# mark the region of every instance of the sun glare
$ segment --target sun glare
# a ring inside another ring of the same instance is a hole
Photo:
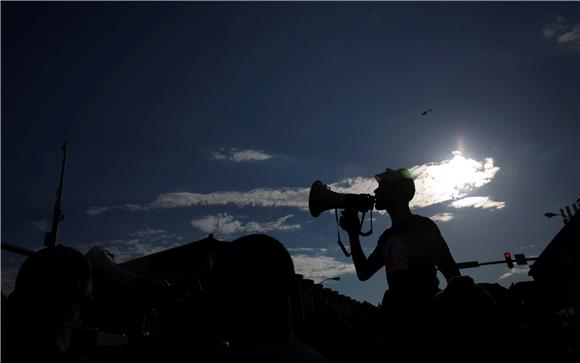
[[[460,151],[453,151],[453,157],[449,160],[445,160],[439,163],[433,163],[417,167],[412,170],[417,177],[416,184],[417,191],[415,203],[419,205],[424,204],[430,204],[443,201],[451,200],[455,200],[463,197],[476,188],[488,183],[492,179],[499,168],[494,166],[493,159],[489,158],[479,161],[464,157]]]
[[[440,189],[443,193],[458,197],[475,185],[480,177],[479,173],[480,165],[477,161],[464,158],[459,151],[454,151],[454,156],[446,165],[442,165],[441,172],[441,177],[436,186],[436,188]]]

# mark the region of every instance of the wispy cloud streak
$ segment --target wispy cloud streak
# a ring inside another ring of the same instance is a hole
[[[513,267],[510,271],[503,274],[498,278],[501,280],[511,278],[516,276],[517,275],[527,274],[529,271],[530,270],[529,267],[523,268]]]
[[[244,192],[231,191],[219,192],[213,192],[208,194],[184,192],[160,194],[153,202],[142,204],[129,204],[107,207],[93,207],[87,210],[87,214],[95,216],[102,213],[118,210],[131,211],[146,211],[154,209],[166,209],[182,207],[189,207],[199,205],[226,205],[230,204],[242,207],[248,206],[259,207],[295,207],[303,210],[307,209],[307,204],[309,188],[283,188],[279,189],[259,188]]]
[[[39,220],[35,221],[31,221],[30,224],[34,229],[41,231],[48,231],[49,225],[50,224],[46,221],[42,220]]]
[[[220,234],[230,236],[235,234],[250,233],[258,233],[269,232],[274,230],[285,231],[300,229],[302,227],[298,224],[288,224],[285,222],[294,215],[287,215],[276,220],[263,223],[252,221],[248,222],[244,222],[237,220],[232,216],[226,213],[220,213],[217,215],[208,215],[191,221],[192,226],[204,232],[209,233]]]
[[[431,216],[431,219],[434,221],[445,222],[449,221],[453,219],[453,214],[451,213],[441,213]]]
[[[297,248],[288,248],[288,251],[292,253],[298,252],[307,253],[313,253],[317,252],[320,253],[324,253],[328,251],[327,248],[314,248],[304,247],[301,247]]]
[[[90,245],[79,245],[78,248],[86,253],[93,245],[99,245],[114,255],[116,263],[120,263],[131,259],[140,257],[161,251],[170,248],[175,247],[182,244],[182,238],[173,233],[168,232],[162,229],[153,229],[148,228],[127,234],[122,238],[106,241],[98,241]]]
[[[171,237],[175,235],[173,234],[168,234],[166,230],[161,229],[157,229],[145,228],[145,229],[134,232],[129,234],[130,236],[138,238],[150,238],[154,239]]]
[[[265,152],[258,150],[253,150],[249,149],[245,150],[240,150],[236,148],[231,148],[227,149],[222,147],[219,151],[213,152],[212,153],[210,158],[213,160],[227,161],[240,162],[250,162],[267,160],[273,157],[273,155],[266,154]]]
[[[506,206],[506,202],[497,202],[492,200],[488,197],[469,197],[458,200],[451,203],[450,206],[456,208],[463,208],[467,207],[487,209],[501,209]]]

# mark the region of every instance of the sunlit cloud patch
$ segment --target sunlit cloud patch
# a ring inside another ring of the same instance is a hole
[[[453,219],[453,214],[451,213],[439,213],[430,217],[434,221],[445,222],[449,221]]]
[[[411,167],[410,169],[414,177],[416,193],[409,206],[421,208],[464,197],[474,190],[492,181],[500,169],[494,162],[492,158],[485,158],[481,161],[464,157],[460,151],[454,151],[451,159]],[[377,185],[374,178],[355,177],[345,179],[339,182],[327,184],[332,190],[341,193],[361,193],[372,194]]]
[[[339,276],[354,273],[355,269],[353,264],[340,261],[331,256],[323,255],[293,254],[292,257],[296,273],[302,274],[306,278],[314,280],[316,283],[326,278]]]
[[[235,234],[252,233],[262,233],[276,230],[281,231],[286,231],[299,229],[302,227],[298,224],[287,224],[287,220],[293,217],[293,215],[287,215],[277,219],[278,220],[261,223],[254,221],[244,222],[236,219],[227,213],[220,213],[216,215],[209,215],[196,219],[192,220],[190,224],[195,228],[207,233],[211,233],[230,236]]]
[[[464,157],[459,151],[454,151],[452,159],[415,166],[410,168],[415,178],[416,194],[409,206],[421,208],[445,202],[460,200],[476,189],[492,181],[500,169],[491,158],[476,160]],[[302,211],[308,211],[308,197],[311,186],[305,187],[258,188],[247,191],[218,191],[210,193],[181,192],[160,194],[156,199],[148,203],[138,204],[131,203],[120,205],[88,208],[86,214],[93,216],[112,211],[143,211],[198,206],[219,206],[232,205],[240,207],[285,207],[296,208]],[[327,184],[332,190],[341,193],[359,193],[372,194],[377,185],[375,178],[355,177]],[[497,204],[494,208],[499,209],[504,207]]]
[[[495,166],[492,158],[486,158],[480,161],[466,158],[458,151],[454,151],[452,159],[436,163],[430,163],[418,166],[414,166],[411,170],[415,176],[415,183],[416,191],[414,199],[409,203],[413,207],[423,207],[448,201],[462,198],[472,191],[490,182],[495,176],[500,168]]]
[[[501,280],[511,278],[516,276],[517,275],[527,274],[529,272],[530,268],[528,267],[523,268],[515,267],[511,269],[510,270],[510,271],[503,274],[498,278]]]

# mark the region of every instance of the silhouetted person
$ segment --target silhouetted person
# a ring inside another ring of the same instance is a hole
[[[375,209],[380,210],[387,210],[393,225],[380,236],[376,247],[367,259],[364,253],[359,240],[360,224],[356,210],[343,210],[340,222],[341,227],[348,232],[353,260],[358,278],[362,281],[367,280],[384,266],[389,288],[385,293],[381,304],[386,321],[385,331],[392,336],[396,330],[404,331],[416,337],[413,331],[420,331],[416,324],[420,324],[425,311],[432,297],[438,290],[437,267],[441,271],[447,280],[460,274],[447,245],[435,223],[428,218],[413,214],[408,206],[415,193],[415,186],[409,170],[405,169],[394,170],[386,168],[386,171],[375,176],[379,185],[375,192]],[[397,337],[408,343],[402,338],[403,334],[396,333]],[[403,349],[400,344],[394,344]]]
[[[9,297],[13,315],[12,325],[9,329],[7,340],[9,343],[3,346],[3,361],[10,362],[78,362],[83,360],[69,353],[74,334],[80,326],[83,314],[88,307],[92,291],[91,264],[81,253],[71,248],[59,246],[39,250],[27,258],[21,266],[16,280],[14,292]]]
[[[355,210],[343,210],[340,226],[348,232],[353,260],[358,278],[363,281],[367,280],[383,267],[385,267],[389,289],[384,295],[383,306],[395,304],[398,308],[408,310],[414,308],[425,309],[431,298],[438,290],[439,282],[436,275],[436,267],[440,270],[447,280],[460,274],[447,245],[435,223],[428,218],[413,214],[408,206],[415,193],[414,183],[409,171],[405,169],[394,170],[388,169],[375,177],[379,184],[375,192],[375,209],[386,210],[391,218],[392,226],[380,236],[376,247],[367,259],[364,253],[359,240],[360,223]]]
[[[217,261],[212,270],[209,282],[209,299],[214,312],[216,334],[221,346],[209,357],[208,361],[235,362],[328,362],[325,358],[312,349],[294,339],[292,335],[289,301],[291,292],[295,282],[295,274],[292,260],[287,250],[278,240],[265,235],[257,234],[243,237],[232,242]]]

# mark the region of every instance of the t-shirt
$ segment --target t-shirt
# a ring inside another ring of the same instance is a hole
[[[428,218],[417,215],[412,216],[388,229],[380,236],[374,253],[379,253],[383,256],[389,289],[395,292],[421,293],[432,294],[437,291],[439,282],[436,273],[437,266],[448,278],[450,274],[454,274],[457,269],[448,247],[435,223]]]

